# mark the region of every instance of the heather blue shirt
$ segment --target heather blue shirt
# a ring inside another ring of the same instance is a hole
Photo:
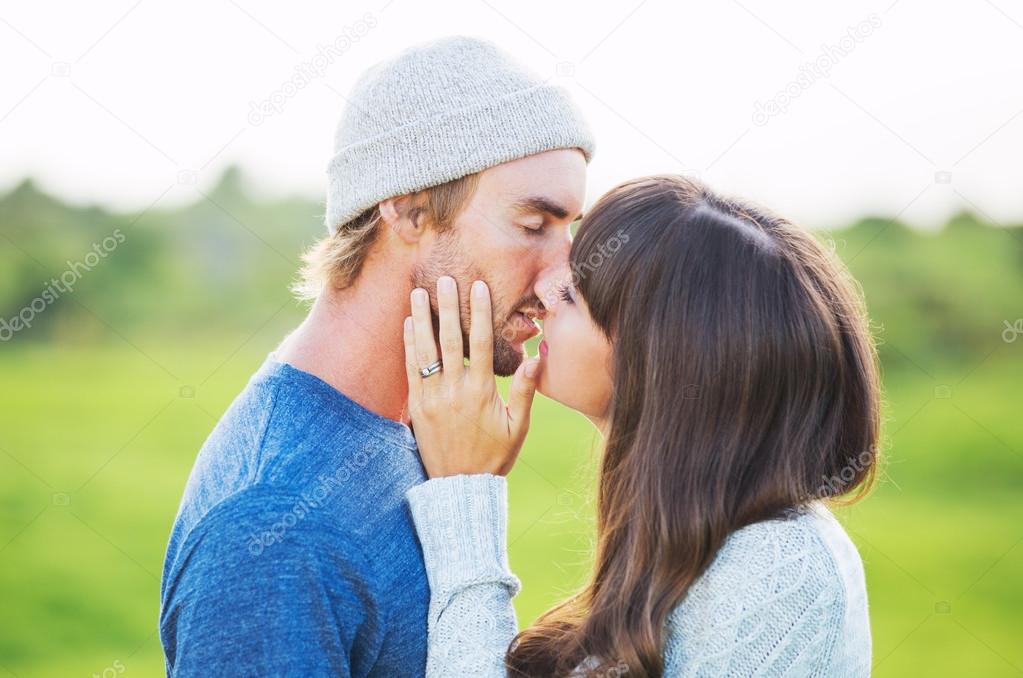
[[[405,491],[426,479],[409,428],[368,411],[316,377],[275,360],[271,355],[215,427],[195,461],[170,537],[163,572],[160,630],[169,675],[380,676],[420,676],[425,672],[428,590],[422,555],[404,496]]]

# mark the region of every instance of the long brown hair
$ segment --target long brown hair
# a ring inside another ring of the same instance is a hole
[[[875,475],[880,393],[876,356],[859,290],[840,262],[809,233],[758,207],[716,195],[703,186],[680,176],[655,176],[627,182],[609,191],[584,218],[570,252],[577,286],[597,325],[613,344],[613,392],[597,497],[597,542],[593,575],[581,591],[549,611],[517,637],[506,657],[511,676],[566,676],[582,664],[593,675],[661,676],[665,621],[732,532],[753,522],[782,517],[812,502],[868,488]]]

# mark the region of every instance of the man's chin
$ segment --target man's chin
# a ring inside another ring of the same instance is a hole
[[[495,343],[494,350],[494,358],[493,362],[495,375],[505,377],[513,375],[525,358],[524,342],[518,342],[510,343],[502,340]]]

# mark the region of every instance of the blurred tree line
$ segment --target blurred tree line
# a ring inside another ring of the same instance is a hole
[[[196,202],[176,209],[153,208],[132,214],[114,213],[95,206],[74,207],[44,193],[28,178],[0,198],[0,319],[10,320],[35,304],[31,327],[12,336],[12,342],[101,341],[111,332],[154,333],[171,338],[250,330],[290,301],[288,285],[295,278],[301,251],[322,234],[322,204],[299,197],[259,202],[246,193],[239,169],[227,169],[213,188],[198,192]],[[1023,316],[1023,227],[994,227],[969,213],[960,213],[936,233],[922,232],[884,218],[865,218],[847,228],[817,234],[846,262],[864,289],[884,361],[892,367],[904,362],[962,361],[986,353],[1003,341],[1003,332]],[[75,284],[45,303],[38,300],[61,276]]]

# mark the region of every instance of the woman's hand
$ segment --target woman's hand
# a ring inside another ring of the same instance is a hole
[[[412,316],[405,319],[404,338],[409,396],[409,412],[423,463],[429,477],[487,473],[504,475],[509,472],[520,450],[527,431],[539,364],[539,358],[525,360],[514,374],[507,406],[500,397],[493,371],[493,325],[489,290],[483,281],[474,282],[470,296],[470,357],[468,367],[464,364],[458,293],[454,279],[443,275],[437,282],[437,296],[439,309],[440,357],[435,343],[427,291],[419,288],[412,291]],[[424,378],[419,372],[439,359],[443,362],[442,370]]]

